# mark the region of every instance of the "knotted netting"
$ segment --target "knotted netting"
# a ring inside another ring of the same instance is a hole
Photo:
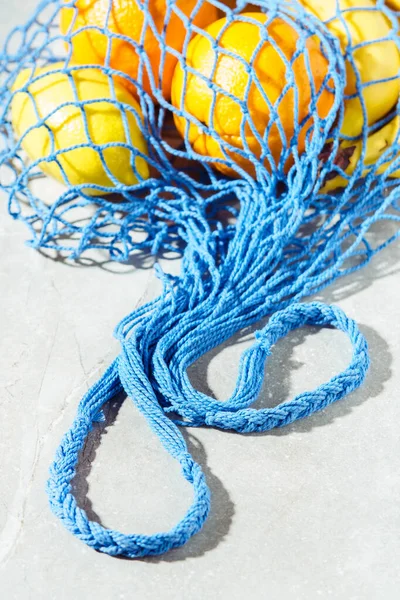
[[[396,2],[365,0],[257,0],[252,3],[210,0],[70,0],[43,1],[31,19],[8,35],[1,56],[1,167],[10,215],[28,225],[32,247],[59,252],[76,259],[95,247],[108,253],[111,259],[125,261],[136,251],[173,251],[183,260],[179,278],[155,267],[164,287],[161,296],[126,316],[115,330],[122,352],[81,401],[75,421],[59,447],[47,487],[52,509],[72,532],[99,551],[133,557],[162,553],[185,542],[203,526],[211,499],[200,467],[190,455],[178,426],[210,426],[244,432],[266,431],[306,416],[343,396],[362,384],[368,367],[367,343],[353,322],[337,307],[299,301],[366,264],[372,256],[397,237],[400,165],[399,124],[400,59]],[[169,532],[151,536],[122,534],[90,521],[70,492],[78,457],[104,403],[123,390],[146,417],[167,451],[181,463],[183,476],[194,486],[194,502],[180,523]],[[335,327],[347,333],[355,349],[349,367],[322,386],[271,409],[254,409],[272,344],[291,330],[306,324]],[[223,403],[194,389],[186,373],[190,364],[241,329],[269,315],[268,325],[256,333],[254,345],[242,355],[235,390]],[[374,223],[390,220],[386,239],[375,242]]]

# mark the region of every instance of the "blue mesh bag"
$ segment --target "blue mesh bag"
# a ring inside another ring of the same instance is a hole
[[[369,365],[367,343],[355,324],[336,306],[301,301],[340,277],[359,269],[398,236],[400,157],[399,3],[387,0],[256,0],[252,3],[211,0],[124,0],[45,0],[27,22],[9,33],[0,55],[1,87],[0,104],[1,174],[11,216],[26,223],[31,247],[78,260],[92,249],[101,249],[113,260],[126,261],[136,252],[174,252],[181,260],[181,275],[173,276],[156,263],[155,274],[162,282],[162,295],[127,315],[114,330],[122,352],[81,400],[75,420],[57,450],[47,487],[52,510],[70,531],[92,547],[108,554],[135,557],[160,554],[184,544],[201,528],[209,512],[210,495],[202,470],[190,455],[179,428],[206,426],[246,433],[267,431],[305,417],[350,393],[363,382]],[[86,438],[102,414],[103,405],[122,391],[131,398],[158,436],[164,448],[180,463],[183,477],[194,486],[193,504],[174,529],[155,535],[122,534],[90,520],[73,496],[71,484]],[[347,334],[353,346],[353,357],[347,369],[313,391],[306,392],[273,408],[253,408],[261,389],[266,361],[274,344],[293,329],[306,325],[337,328]],[[193,388],[186,369],[202,355],[245,327],[269,316],[268,324],[256,332],[254,343],[241,357],[235,389],[230,398],[220,402]],[[374,233],[378,222],[385,238]]]

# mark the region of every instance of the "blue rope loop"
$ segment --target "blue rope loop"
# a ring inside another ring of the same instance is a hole
[[[51,507],[55,515],[59,517],[67,529],[93,548],[111,555],[122,555],[134,558],[149,555],[157,555],[182,545],[201,528],[208,515],[210,504],[210,494],[200,467],[188,453],[184,439],[178,429],[163,413],[151,396],[143,390],[150,408],[148,417],[151,425],[163,438],[164,445],[173,457],[181,463],[183,477],[194,487],[194,502],[181,521],[169,532],[150,536],[142,535],[126,535],[116,531],[106,529],[97,523],[88,520],[85,511],[79,508],[71,492],[71,481],[75,474],[79,455],[103,405],[123,390],[119,377],[118,360],[114,360],[100,380],[89,390],[80,403],[77,416],[70,430],[64,437],[56,453],[56,457],[51,469],[47,489]]]
[[[338,307],[315,302],[307,304],[295,304],[273,314],[267,326],[256,334],[256,343],[242,357],[233,401],[217,402],[192,389],[192,398],[178,399],[175,405],[162,406],[154,391],[152,377],[169,392],[173,375],[155,368],[150,376],[146,367],[148,350],[145,346],[146,332],[137,337],[134,345],[131,338],[123,343],[121,354],[81,400],[74,423],[61,442],[51,469],[47,488],[52,510],[68,530],[95,549],[111,555],[122,555],[132,558],[161,554],[183,545],[200,530],[208,516],[210,505],[210,493],[200,466],[191,457],[178,426],[206,425],[245,433],[266,431],[275,427],[281,427],[321,409],[359,387],[365,379],[369,364],[367,342],[355,323]],[[75,475],[79,456],[102,406],[123,390],[130,397],[145,417],[167,452],[180,463],[183,477],[193,486],[194,496],[193,503],[181,521],[168,532],[154,535],[128,535],[109,529],[89,520],[84,510],[79,508],[71,490],[71,481]],[[265,360],[274,344],[291,331],[305,325],[314,325],[320,327],[333,327],[347,334],[353,348],[353,356],[350,364],[345,370],[311,392],[300,394],[292,400],[270,409],[258,409],[241,408],[254,402],[260,391]],[[175,422],[167,416],[170,409],[189,419]],[[254,388],[251,397],[246,396],[247,387]],[[195,411],[198,418],[196,422],[191,418]]]

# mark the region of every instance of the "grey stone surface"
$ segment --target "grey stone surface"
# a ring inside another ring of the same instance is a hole
[[[158,293],[150,262],[141,270],[109,264],[84,268],[50,260],[24,246],[26,230],[6,216],[3,195],[0,225],[0,597],[4,599],[183,599],[261,598],[276,599],[395,600],[400,594],[400,438],[399,434],[400,330],[400,245],[387,249],[363,271],[330,287],[321,297],[337,303],[360,324],[370,344],[372,369],[363,388],[325,411],[268,435],[244,436],[205,429],[186,433],[190,449],[204,468],[213,494],[212,514],[204,529],[185,547],[160,558],[135,561],[116,559],[96,553],[71,536],[50,513],[44,489],[49,465],[62,434],[69,427],[81,395],[119,351],[112,334],[114,325],[136,305]],[[109,406],[106,428],[96,430],[86,447],[74,488],[81,503],[93,518],[97,515],[105,525],[127,531],[148,533],[172,527],[191,501],[191,491],[181,479],[177,465],[164,452],[129,399]],[[268,365],[264,388],[258,405],[271,406],[323,381],[345,366],[351,356],[347,342],[338,332],[301,330],[277,345]],[[241,351],[251,342],[251,333],[246,332],[199,360],[190,370],[191,381],[200,389],[223,399],[232,391]],[[36,2],[0,0],[1,34]]]

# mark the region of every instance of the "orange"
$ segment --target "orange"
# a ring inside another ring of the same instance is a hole
[[[388,6],[394,10],[400,11],[400,0],[386,0],[385,2]]]
[[[255,172],[252,160],[257,159],[268,169],[279,163],[282,152],[293,140],[295,130],[299,123],[303,123],[296,143],[299,153],[304,152],[307,133],[314,124],[310,106],[312,91],[304,57],[307,52],[315,89],[320,95],[317,105],[318,114],[322,118],[326,117],[332,106],[334,98],[332,93],[322,86],[328,72],[328,64],[316,41],[310,37],[305,43],[305,49],[292,62],[294,85],[287,90],[282,99],[278,101],[287,82],[289,73],[281,53],[290,61],[296,51],[299,35],[289,21],[277,18],[265,25],[267,18],[265,14],[255,13],[245,13],[229,23],[225,17],[207,27],[206,32],[218,43],[213,45],[209,39],[200,33],[192,39],[187,49],[186,62],[195,72],[187,72],[186,81],[181,63],[176,66],[172,86],[172,104],[178,109],[189,114],[197,120],[198,124],[174,113],[175,123],[182,137],[188,136],[189,143],[198,154],[235,163],[253,176]],[[227,175],[235,175],[235,169],[216,161],[215,167]],[[202,124],[215,129],[215,137],[205,133]],[[270,162],[264,155],[267,144],[272,157]],[[211,79],[218,89],[215,93],[207,79]],[[235,152],[235,147],[245,151],[246,157]],[[278,118],[283,130],[282,136],[277,125]],[[253,22],[243,22],[242,17],[251,18]],[[272,123],[270,105],[275,109]],[[223,53],[222,49],[235,55],[231,57]],[[288,160],[285,166],[289,167],[292,160]],[[267,26],[268,40],[265,35]]]
[[[171,3],[166,0],[95,0],[76,0],[74,8],[62,7],[60,24],[62,35],[71,34],[72,54],[73,62],[79,64],[95,64],[104,65],[107,59],[108,47],[110,41],[109,66],[123,72],[136,81],[141,78],[139,71],[141,66],[143,73],[142,85],[147,92],[151,93],[148,69],[152,71],[157,89],[160,84],[160,70],[162,55],[160,44],[151,28],[155,29],[163,38],[168,47],[180,52],[188,34],[185,24],[178,11],[189,17],[198,4],[198,0],[177,0],[170,9]],[[170,96],[172,76],[177,60],[168,48],[165,52],[161,77],[163,95],[167,100]],[[193,20],[195,26],[202,28],[217,19],[217,9],[205,1],[195,13]],[[138,44],[142,45],[150,63],[149,68],[138,51]],[[121,80],[132,92],[136,92],[135,86],[125,79]],[[106,33],[127,36],[132,42],[116,37],[111,37]]]

